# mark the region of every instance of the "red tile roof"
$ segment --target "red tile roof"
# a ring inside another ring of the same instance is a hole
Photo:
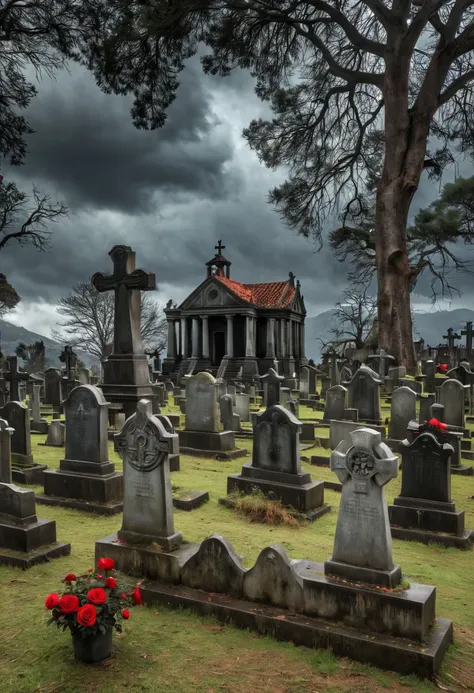
[[[241,298],[247,302],[262,308],[281,308],[289,306],[295,295],[295,288],[290,285],[289,281],[252,284],[243,284],[221,276],[216,276],[216,278]]]

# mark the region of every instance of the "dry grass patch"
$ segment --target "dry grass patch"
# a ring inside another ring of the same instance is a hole
[[[306,517],[295,509],[291,507],[285,506],[278,500],[272,500],[266,497],[259,489],[255,489],[252,494],[246,495],[236,493],[228,495],[227,499],[230,503],[237,514],[246,518],[253,523],[260,523],[274,525],[286,525],[292,527],[299,527],[308,524]]]

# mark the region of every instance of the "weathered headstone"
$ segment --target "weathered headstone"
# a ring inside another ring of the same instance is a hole
[[[61,375],[55,368],[50,368],[45,371],[45,402],[55,407],[61,406],[62,397],[61,388]]]
[[[343,486],[337,524],[332,558],[325,563],[324,573],[355,582],[359,581],[391,588],[397,587],[401,580],[401,568],[393,564],[391,535],[384,486],[398,474],[398,459],[382,441],[381,434],[366,428],[361,428],[349,434],[351,439],[341,442],[331,456],[331,470],[335,472]]]
[[[431,394],[425,394],[420,396],[419,422],[423,423],[431,418],[431,408],[435,401],[435,394],[433,393]]]
[[[40,397],[41,385],[33,384],[32,405],[32,418],[30,424],[31,432],[34,432],[44,434],[48,432],[48,422],[44,419],[41,418],[40,407]]]
[[[231,394],[225,394],[220,397],[219,403],[220,407],[220,419],[225,430],[229,430],[237,432],[241,430],[239,415],[234,413],[233,400]]]
[[[14,431],[4,419],[0,419],[0,482],[4,483],[11,484],[12,480],[11,465],[11,437]]]
[[[217,391],[217,398],[219,402],[221,400],[220,399],[223,395],[227,394],[227,381],[223,378],[218,378],[216,379]]]
[[[155,543],[169,551],[176,549],[182,543],[182,535],[174,530],[174,518],[169,463],[169,457],[172,447],[172,440],[177,436],[166,431],[162,423],[152,415],[151,403],[145,399],[138,403],[136,414],[127,420],[123,429],[116,437],[116,447],[123,460],[125,487],[122,528],[118,533],[119,539],[129,544],[148,545]]]
[[[249,494],[256,488],[260,489],[267,497],[280,500],[284,505],[291,506],[307,514],[310,519],[315,519],[329,510],[328,506],[324,506],[324,482],[311,480],[311,475],[302,471],[300,459],[300,443],[301,423],[288,411],[280,405],[273,405],[258,416],[254,431],[252,462],[243,465],[241,474],[229,476],[227,483],[228,495],[235,490]]]
[[[393,393],[391,399],[391,410],[388,436],[392,440],[403,441],[406,437],[406,430],[410,421],[416,418],[416,407],[417,395],[413,390],[408,387],[399,387]]]
[[[250,418],[250,398],[249,394],[245,393],[236,393],[234,397],[235,409],[235,413],[239,415],[241,422],[248,422]]]
[[[58,543],[56,539],[56,522],[36,518],[35,495],[33,490],[21,488],[9,483],[0,483],[0,564],[17,566],[26,569],[38,563],[69,554],[71,548],[70,544]]]
[[[122,474],[115,472],[115,465],[108,460],[108,439],[107,435],[108,405],[99,389],[90,385],[82,385],[73,389],[64,404],[66,423],[66,439],[65,458],[61,460],[59,470],[50,470],[44,474],[44,495],[37,498],[37,502],[52,505],[60,505],[108,515],[122,511],[123,481]]]
[[[47,446],[56,447],[64,447],[65,443],[65,422],[59,419],[54,419],[49,423],[48,433],[47,437],[43,445]]]
[[[299,389],[300,393],[300,397],[308,400],[309,396],[310,374],[308,366],[303,366],[300,370],[300,374],[299,381],[300,385]]]
[[[341,385],[335,385],[327,390],[326,394],[325,407],[323,417],[324,422],[333,419],[341,420],[345,418],[345,413],[347,408],[348,394],[348,389]]]
[[[430,393],[435,393],[436,389],[436,369],[435,362],[431,359],[426,361],[425,370],[425,377],[424,386],[425,392]]]
[[[285,379],[284,376],[281,376],[271,367],[266,375],[261,376],[260,380],[263,387],[263,407],[269,407],[275,404],[280,404],[281,390],[282,384]]]
[[[393,536],[402,539],[416,540],[425,543],[439,543],[445,546],[454,546],[460,548],[469,548],[474,540],[474,531],[465,529],[465,511],[457,511],[451,496],[451,480],[450,459],[454,451],[451,445],[440,443],[432,433],[423,432],[413,442],[403,441],[400,451],[402,455],[402,485],[400,495],[394,499],[394,504],[388,507]]]
[[[348,384],[347,383],[349,408],[353,409],[357,409],[359,420],[378,424],[381,422],[380,403],[380,387],[382,382],[376,373],[367,367],[363,366],[356,371],[356,372]]]
[[[11,428],[14,429],[11,438],[12,480],[17,483],[34,484],[42,484],[43,472],[47,469],[47,465],[36,465],[31,452],[30,423],[28,407],[21,403],[16,401],[9,401],[0,411],[0,417],[6,420]]]
[[[185,429],[178,432],[181,451],[196,455],[212,457],[218,455],[228,459],[246,454],[244,450],[236,450],[234,432],[230,430],[222,431],[219,418],[218,393],[218,384],[212,375],[206,372],[201,372],[194,376],[190,376],[186,381],[186,400]]]
[[[444,405],[444,422],[449,425],[464,428],[465,424],[464,408],[465,398],[465,386],[457,380],[452,379],[444,380],[438,391],[438,400],[440,404]]]

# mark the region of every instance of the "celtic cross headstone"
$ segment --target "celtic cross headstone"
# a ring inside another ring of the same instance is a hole
[[[178,436],[166,430],[162,422],[152,414],[152,406],[150,401],[145,399],[138,402],[136,413],[126,421],[120,433],[114,435],[116,449],[123,460],[124,480],[123,523],[118,535],[121,540],[134,545],[150,545],[155,543],[167,550],[178,548],[182,541],[182,534],[175,532],[171,481],[170,477],[169,456],[173,449],[173,443]]]
[[[387,505],[383,486],[398,475],[398,459],[382,441],[380,433],[366,428],[360,428],[350,433],[350,440],[343,440],[332,453],[330,462],[331,470],[335,472],[343,486],[337,524],[332,558],[325,563],[325,574],[348,580],[393,588],[401,582],[401,568],[393,564],[392,553],[392,543]]]

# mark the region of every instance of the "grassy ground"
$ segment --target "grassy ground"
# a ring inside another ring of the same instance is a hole
[[[121,516],[105,518],[60,508],[38,506],[38,515],[57,521],[58,540],[72,543],[72,555],[25,571],[0,566],[0,690],[4,693],[115,693],[122,691],[164,693],[249,693],[255,691],[278,693],[352,693],[363,691],[374,693],[385,690],[431,692],[438,690],[459,691],[474,690],[474,610],[470,591],[474,585],[474,553],[393,540],[394,560],[400,564],[408,581],[437,585],[437,614],[455,622],[455,645],[450,648],[437,683],[421,682],[411,677],[403,677],[334,657],[331,653],[299,648],[200,618],[189,612],[135,608],[122,636],[115,635],[114,656],[101,665],[90,667],[76,663],[73,658],[70,637],[47,625],[43,599],[49,592],[60,590],[60,581],[67,572],[84,572],[92,566],[95,540],[115,532],[121,525]],[[188,542],[199,541],[214,532],[226,535],[248,567],[252,565],[261,549],[272,543],[281,543],[291,557],[323,561],[331,555],[340,494],[326,490],[326,501],[334,510],[315,523],[304,527],[272,526],[252,523],[216,503],[225,492],[227,475],[239,471],[243,460],[224,462],[181,456],[181,471],[172,473],[172,483],[181,489],[209,490],[210,502],[193,512],[175,511],[175,525]],[[466,527],[474,527],[474,477],[452,476],[452,494],[459,508],[466,509]],[[55,469],[58,465],[64,450],[38,446],[45,436],[33,436],[34,460]],[[315,478],[334,479],[331,470],[302,464]],[[400,490],[400,479],[395,479],[386,488],[389,502]],[[110,446],[110,457],[121,470],[121,461]],[[238,446],[251,450],[251,440],[239,439]],[[303,454],[329,454],[319,447]],[[300,417],[314,417],[314,413],[302,408]]]

